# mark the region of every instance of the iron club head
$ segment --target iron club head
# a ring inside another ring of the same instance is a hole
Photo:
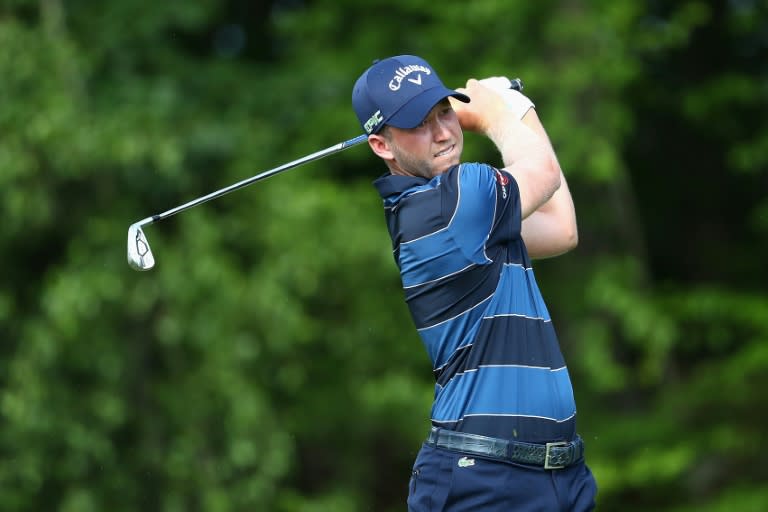
[[[141,226],[144,221],[130,225],[127,237],[127,259],[129,264],[133,269],[142,271],[151,269],[155,263],[154,257]]]

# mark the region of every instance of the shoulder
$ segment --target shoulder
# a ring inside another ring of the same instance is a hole
[[[453,166],[443,174],[444,180],[456,182],[461,181],[468,184],[475,183],[483,183],[493,179],[495,168],[487,164],[472,162],[467,162]]]
[[[489,164],[472,162],[470,163],[463,163],[450,169],[446,174],[447,179],[456,183],[461,188],[499,189],[500,193],[511,189],[514,190],[518,187],[515,180],[511,174],[503,169],[499,169]]]

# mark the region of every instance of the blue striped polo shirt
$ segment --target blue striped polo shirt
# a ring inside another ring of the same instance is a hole
[[[575,435],[576,408],[570,379],[549,314],[539,289],[521,234],[521,211],[517,183],[510,174],[484,164],[462,163],[431,179],[386,174],[374,183],[384,201],[385,215],[407,303],[416,327],[431,360],[436,381],[431,420],[434,426],[477,434],[539,443],[560,440],[571,440]]]

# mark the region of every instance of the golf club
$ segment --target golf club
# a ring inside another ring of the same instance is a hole
[[[149,270],[155,266],[155,258],[142,228],[165,219],[185,210],[214,199],[264,179],[304,164],[344,150],[368,140],[368,134],[363,134],[305,156],[238,182],[158,214],[146,218],[130,225],[127,237],[127,260],[131,268],[141,271]],[[509,88],[522,92],[523,86],[521,78],[510,79]]]

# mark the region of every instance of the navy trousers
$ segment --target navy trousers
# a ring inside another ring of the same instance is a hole
[[[500,512],[518,511],[527,512],[581,512],[594,510],[597,490],[595,479],[583,460],[564,469],[551,470],[464,454],[430,446],[425,444],[421,449],[415,462],[409,488],[408,512],[461,512],[465,511]]]

